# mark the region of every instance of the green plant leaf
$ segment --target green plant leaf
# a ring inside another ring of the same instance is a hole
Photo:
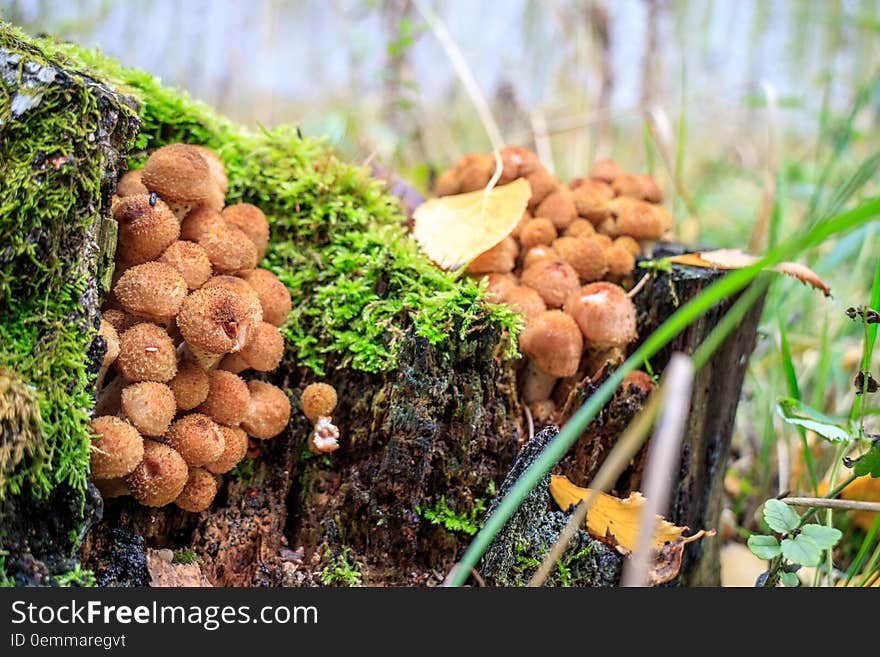
[[[763,517],[768,526],[774,531],[781,533],[787,533],[797,529],[800,521],[798,514],[789,506],[780,500],[770,499],[764,505]]]
[[[793,398],[780,397],[777,404],[777,412],[783,420],[787,423],[813,431],[828,440],[835,443],[848,441],[851,435],[832,418],[820,412]]]
[[[802,529],[802,535],[809,538],[821,549],[831,549],[838,543],[842,536],[842,532],[837,529],[817,524],[807,524]]]
[[[798,577],[795,573],[789,572],[780,572],[780,579],[786,587],[796,587],[800,586],[800,581]]]
[[[869,475],[874,478],[880,477],[880,442],[875,442],[869,451],[854,461],[845,461],[846,466],[853,468],[854,472],[857,476],[862,476]]]
[[[781,548],[783,556],[790,561],[806,566],[813,567],[818,566],[821,560],[822,550],[808,537],[801,534],[794,538],[783,539],[781,543]]]
[[[750,550],[753,554],[759,558],[768,560],[780,555],[781,551],[780,545],[774,536],[758,534],[752,534],[748,539],[747,543]]]

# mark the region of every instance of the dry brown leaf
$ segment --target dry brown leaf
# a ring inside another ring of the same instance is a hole
[[[413,214],[414,220],[413,235],[429,258],[442,268],[448,270],[460,267],[500,242],[513,230],[522,217],[531,194],[530,185],[523,177],[507,185],[494,187],[488,193],[482,190],[428,200],[417,208]]]
[[[714,536],[714,531],[701,530],[692,536],[686,537],[682,536],[664,545],[655,551],[654,558],[654,563],[648,575],[650,585],[656,585],[668,582],[677,576],[681,568],[681,562],[685,545],[706,536]]]
[[[635,551],[638,534],[641,510],[647,499],[638,492],[635,492],[625,499],[620,499],[602,492],[588,512],[586,523],[590,535],[603,541],[611,538],[616,546],[620,546],[627,553]],[[564,476],[551,475],[549,490],[554,500],[560,508],[567,509],[593,493],[590,489],[578,487]],[[686,527],[678,527],[659,516],[652,546],[656,550],[661,550],[665,544],[675,542],[682,538]]]
[[[699,252],[680,255],[669,258],[672,263],[696,267],[727,270],[740,269],[754,264],[760,259],[737,249],[722,249],[720,250]],[[817,274],[807,267],[798,263],[790,262],[783,262],[772,269],[774,271],[791,276],[808,285],[823,292],[824,296],[830,296],[831,292],[830,288]]]

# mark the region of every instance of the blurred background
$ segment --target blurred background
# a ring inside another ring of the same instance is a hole
[[[487,2],[436,0],[430,3],[463,53],[508,144],[533,147],[562,180],[586,173],[593,159],[612,156],[630,170],[652,172],[664,189],[682,242],[762,251],[796,230],[877,194],[880,36],[878,0],[776,1],[748,0],[502,0]],[[102,0],[0,0],[0,16],[34,33],[46,33],[100,50],[181,88],[239,122],[251,126],[296,123],[309,135],[327,137],[349,160],[377,162],[427,192],[434,177],[466,152],[491,150],[487,135],[456,71],[433,30],[410,0],[156,0],[135,2]],[[740,406],[733,459],[728,468],[726,525],[719,530],[733,544],[759,526],[756,511],[767,497],[804,486],[798,431],[781,422],[775,410],[778,396],[795,394],[829,415],[848,416],[854,399],[852,380],[862,354],[862,329],[843,314],[846,307],[868,303],[880,251],[877,222],[846,238],[824,244],[805,258],[831,285],[835,297],[827,300],[791,280],[779,281],[772,289]],[[873,551],[878,522],[871,516],[860,521],[843,516],[842,564],[867,542]],[[821,475],[837,458],[833,450],[815,441],[815,457]],[[866,408],[867,428],[876,432],[877,408]]]

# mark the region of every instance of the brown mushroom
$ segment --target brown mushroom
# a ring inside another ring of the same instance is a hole
[[[150,381],[132,383],[121,391],[121,409],[123,414],[135,427],[142,434],[146,436],[160,436],[167,430],[177,410],[174,394],[166,384]]]
[[[142,459],[144,452],[144,442],[136,428],[121,418],[110,416],[95,417],[90,424],[92,433],[96,435],[91,440],[90,463],[90,472],[94,479],[110,479],[124,476],[131,472]]]
[[[209,200],[216,186],[207,163],[196,148],[190,145],[177,143],[164,146],[153,152],[145,163],[142,175],[143,184],[151,191],[155,192],[166,201],[181,204],[194,204]]]
[[[157,321],[168,321],[178,313],[187,291],[187,284],[179,272],[168,264],[157,262],[149,262],[128,268],[119,279],[114,288],[115,295],[126,312]]]
[[[561,308],[569,296],[578,289],[580,284],[578,274],[570,265],[560,260],[553,260],[547,259],[538,261],[524,270],[521,280],[522,284],[530,287],[536,290],[549,308]]]
[[[219,427],[210,417],[199,413],[191,413],[175,421],[164,435],[164,443],[178,452],[187,464],[193,466],[202,466],[215,461],[220,457],[224,450],[224,436]]]
[[[124,332],[120,338],[120,348],[116,363],[118,372],[131,382],[152,381],[163,383],[172,379],[177,372],[176,350],[166,331],[152,323],[141,323],[133,326]]]
[[[271,438],[280,433],[286,427],[290,417],[290,403],[285,393],[274,385],[259,381],[250,381],[247,385],[250,395],[250,403],[248,411],[240,426],[251,436],[257,439],[264,440]]]
[[[190,467],[185,485],[181,492],[174,500],[174,504],[185,511],[197,513],[206,510],[214,500],[218,489],[217,478],[207,470],[199,467]]]
[[[467,267],[466,272],[472,274],[484,274],[493,272],[502,273],[509,273],[514,269],[519,250],[517,242],[511,237],[506,237],[497,244],[473,259]]]
[[[151,440],[145,440],[142,460],[126,478],[132,496],[144,506],[159,507],[171,503],[182,491],[186,483],[188,475],[187,464],[179,453],[167,445]]]
[[[607,282],[597,282],[585,286],[566,301],[565,310],[577,323],[588,345],[596,347],[624,347],[637,338],[635,308],[630,298],[620,286]]]
[[[230,372],[222,370],[216,370],[208,373],[209,391],[206,399],[196,410],[201,413],[208,416],[219,424],[230,426],[236,426],[241,423],[248,411],[250,400],[247,384],[238,376]]]
[[[583,237],[559,237],[552,245],[560,260],[570,265],[575,271],[582,282],[596,281],[602,278],[608,269],[605,256],[602,247],[593,240]]]
[[[168,206],[161,200],[144,193],[124,197],[113,209],[113,216],[118,225],[117,257],[131,264],[141,264],[158,258],[166,248],[178,239],[180,232],[180,224]]]

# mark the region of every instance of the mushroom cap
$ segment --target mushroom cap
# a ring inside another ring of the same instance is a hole
[[[437,197],[459,194],[460,188],[459,173],[457,167],[452,167],[442,172],[438,177],[435,184],[434,192]]]
[[[569,296],[578,289],[580,284],[578,274],[570,265],[560,260],[547,260],[540,260],[526,268],[522,274],[521,283],[535,289],[541,296],[548,308],[561,308]]]
[[[260,297],[254,287],[248,283],[245,279],[228,275],[219,275],[210,278],[202,287],[206,289],[218,288],[225,289],[238,295],[247,303],[250,310],[251,317],[258,322],[263,320],[263,311]]]
[[[570,191],[561,185],[558,189],[550,193],[546,197],[537,207],[534,212],[535,216],[550,219],[557,231],[563,231],[578,215]]]
[[[279,327],[285,323],[291,311],[292,305],[290,293],[271,271],[264,269],[255,269],[240,275],[256,291],[262,308],[263,320]]]
[[[643,191],[643,187],[638,177],[629,174],[625,174],[615,178],[611,184],[616,196],[623,196],[641,200],[644,200]]]
[[[522,262],[523,270],[533,265],[539,261],[548,259],[555,260],[559,259],[558,255],[551,246],[541,244],[528,249],[523,258]]]
[[[102,363],[102,367],[108,367],[115,361],[118,356],[120,346],[118,333],[113,325],[108,321],[102,317],[98,331],[98,335],[104,340],[105,346],[105,351]]]
[[[250,366],[242,356],[240,352],[225,355],[217,368],[237,374],[241,373],[243,371],[250,369]]]
[[[331,416],[337,405],[337,394],[334,388],[328,384],[324,383],[312,383],[304,389],[300,399],[303,412],[306,416],[313,424],[317,421],[318,417],[325,416]]]
[[[570,296],[565,305],[566,312],[574,318],[588,344],[599,347],[623,347],[637,338],[635,306],[621,286],[606,282],[597,282],[584,286],[581,290]]]
[[[610,204],[613,213],[616,217],[619,234],[630,236],[638,240],[654,240],[660,237],[667,229],[666,222],[662,213],[662,208],[637,200],[625,197],[621,197],[613,200]]]
[[[460,167],[458,175],[459,179],[459,187],[460,193],[466,193],[484,189],[487,185],[495,170],[496,166],[495,157],[491,154],[474,153],[465,156],[460,163]]]
[[[133,382],[148,381],[167,382],[175,376],[177,369],[176,351],[173,343],[166,331],[152,323],[145,322],[133,326],[124,332],[120,338],[120,351],[116,361],[117,371],[128,380]]]
[[[637,240],[629,236],[624,235],[619,237],[614,240],[613,245],[622,247],[625,249],[634,257],[641,255],[641,248]]]
[[[575,374],[579,365],[583,348],[583,339],[577,324],[568,314],[559,310],[547,310],[535,316],[519,335],[519,343],[521,352],[531,359],[536,367],[544,373],[557,377],[567,377]]]
[[[641,187],[641,197],[642,199],[651,203],[662,203],[664,198],[663,192],[653,177],[648,174],[641,174],[636,177]]]
[[[260,322],[252,329],[250,338],[245,346],[239,353],[249,367],[257,371],[270,372],[277,368],[281,362],[284,350],[284,339],[277,327],[267,322]]]
[[[110,479],[124,476],[131,472],[142,459],[144,452],[144,442],[137,429],[123,419],[113,416],[102,416],[92,419],[90,424],[91,430],[96,436],[91,442],[93,449],[90,450],[90,466],[91,476],[96,479]]]
[[[290,403],[285,393],[279,387],[260,381],[250,381],[247,385],[250,395],[250,403],[248,412],[241,424],[242,428],[252,437],[263,440],[271,438],[282,432],[287,425],[290,417]]]
[[[630,386],[634,386],[642,392],[647,393],[651,392],[655,386],[654,382],[648,374],[641,370],[634,370],[625,376],[621,384],[621,389],[624,391],[628,391]]]
[[[208,508],[215,498],[218,488],[217,478],[207,470],[199,467],[189,467],[188,476],[184,487],[180,494],[174,499],[174,504],[185,511],[192,512],[201,512]]]
[[[209,390],[209,381],[207,372],[196,363],[189,361],[183,361],[179,363],[177,372],[174,378],[169,381],[168,385],[174,396],[175,402],[179,409],[185,411],[195,408],[206,400]]]
[[[501,178],[499,180],[500,185],[508,184],[518,178],[523,177],[541,168],[543,168],[536,154],[532,151],[523,147],[506,147],[500,150],[503,167]]]
[[[596,233],[595,229],[592,223],[585,219],[577,218],[566,229],[562,236],[571,237],[588,237]]]
[[[518,285],[518,281],[514,275],[507,273],[503,274],[494,272],[480,278],[486,281],[486,291],[488,300],[493,303],[499,303],[507,291]]]
[[[206,161],[194,146],[178,143],[164,146],[153,152],[144,164],[142,179],[144,185],[151,191],[155,192],[166,201],[183,204],[190,204],[208,200],[216,186]]]
[[[523,250],[527,251],[536,246],[543,245],[548,246],[557,238],[557,231],[553,223],[550,219],[541,217],[536,217],[523,225],[520,231],[519,239]]]
[[[573,190],[571,196],[577,213],[580,217],[589,221],[595,225],[609,216],[609,201],[615,196],[611,186],[601,182],[588,180]]]
[[[247,385],[238,375],[224,370],[215,370],[208,373],[209,391],[206,400],[197,408],[198,412],[208,416],[217,423],[229,426],[238,426],[248,411],[250,396]]]
[[[225,222],[218,211],[212,208],[205,206],[199,206],[188,212],[181,222],[180,229],[180,240],[197,242],[205,235],[213,229],[225,227]]]
[[[610,248],[604,250],[604,255],[608,268],[608,275],[619,277],[630,275],[634,271],[635,265],[635,258],[625,245],[619,244],[616,239]]]
[[[561,237],[553,242],[553,248],[560,260],[569,264],[575,271],[582,282],[595,281],[601,279],[608,269],[605,256],[602,248],[598,243],[586,237]]]
[[[597,233],[586,237],[599,244],[602,248],[604,250],[611,247],[613,243],[613,241],[609,236],[604,234]]]
[[[465,272],[472,274],[482,274],[494,272],[499,273],[509,273],[514,269],[519,250],[516,240],[508,236],[495,245],[472,260]]]
[[[182,492],[188,477],[188,468],[180,453],[167,445],[151,440],[145,440],[143,447],[143,459],[126,478],[132,496],[144,506],[159,507],[170,503]]]
[[[525,176],[531,188],[531,196],[527,205],[528,209],[534,209],[551,193],[559,188],[559,181],[542,166],[531,173]]]
[[[197,145],[192,146],[205,161],[207,165],[212,178],[221,193],[224,195],[228,192],[228,181],[225,166],[217,154],[212,150],[204,146]]]
[[[114,288],[114,294],[126,312],[153,320],[162,321],[171,319],[178,313],[187,291],[187,285],[182,275],[170,265],[158,262],[149,262],[128,268],[118,280]]]
[[[269,241],[269,224],[263,212],[257,207],[248,203],[240,203],[226,207],[220,215],[226,223],[240,229],[249,237],[256,247],[258,261],[264,257]]]
[[[129,170],[118,179],[116,187],[115,194],[121,198],[138,194],[149,194],[149,191],[142,181],[142,169]]]
[[[220,274],[231,274],[255,268],[258,261],[257,247],[244,231],[225,223],[222,227],[213,227],[207,230],[201,237],[198,242],[205,250],[216,272]]]
[[[107,309],[101,311],[102,322],[108,322],[116,331],[119,335],[135,324],[139,323],[143,321],[121,309]]]
[[[139,194],[124,197],[113,209],[113,216],[118,225],[117,257],[131,264],[141,264],[158,258],[166,248],[177,240],[180,233],[180,224],[168,206],[160,199],[155,199],[152,205],[150,194]]]
[[[170,265],[180,273],[186,283],[188,290],[192,291],[202,286],[212,276],[212,265],[204,248],[195,242],[187,241],[175,241],[166,248],[159,258],[160,262]]]
[[[608,217],[599,224],[596,228],[597,233],[605,235],[615,240],[620,234],[616,219],[612,217]]]
[[[191,293],[185,298],[177,317],[177,324],[185,341],[193,347],[214,354],[232,353],[238,351],[246,344],[251,328],[260,320],[254,314],[252,307],[241,296],[223,288],[202,288]]]
[[[525,320],[527,324],[538,315],[546,311],[546,305],[539,293],[530,287],[524,285],[520,285],[512,288],[506,292],[501,300],[513,309],[523,314]]]
[[[142,435],[151,436],[160,436],[167,430],[177,410],[174,394],[167,384],[149,381],[130,384],[124,388],[121,395],[121,410],[124,415]]]
[[[618,177],[626,174],[625,170],[616,161],[609,159],[604,159],[594,163],[590,170],[589,174],[591,178],[603,181],[610,184]]]
[[[202,466],[217,460],[223,452],[225,447],[224,436],[217,423],[207,416],[200,413],[190,413],[173,422],[164,436],[164,443],[178,452],[186,463],[193,466]]]
[[[519,221],[512,231],[511,230],[510,236],[518,240],[522,227],[529,221],[534,218],[532,214],[527,210],[525,210]]]
[[[216,474],[222,474],[228,472],[233,468],[245,457],[248,446],[248,437],[245,431],[238,427],[229,427],[224,425],[220,425],[220,429],[224,436],[224,451],[216,460],[204,466],[209,472]]]

